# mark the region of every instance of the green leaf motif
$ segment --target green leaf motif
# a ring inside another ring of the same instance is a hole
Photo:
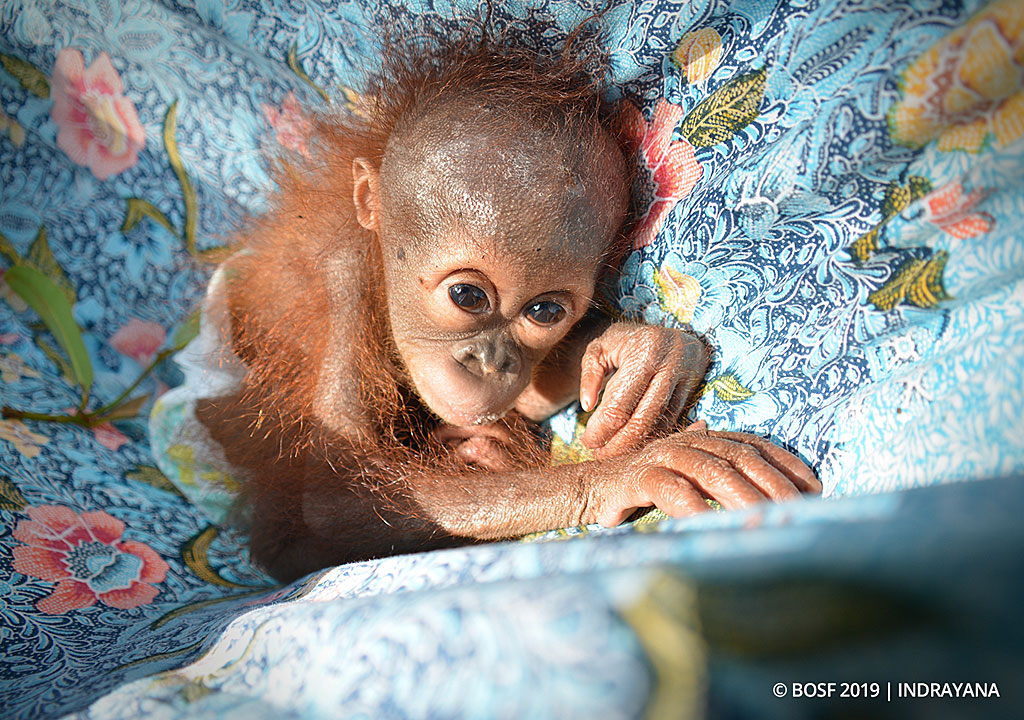
[[[154,466],[146,465],[137,465],[135,469],[125,474],[126,479],[134,480],[163,491],[182,496],[182,494],[178,488],[166,478],[160,470]]]
[[[67,277],[63,269],[53,255],[48,242],[45,226],[40,226],[35,239],[30,247],[26,259],[26,263],[40,272],[52,281],[63,293],[69,304],[73,305],[77,301],[76,292]]]
[[[48,278],[58,287],[67,300],[72,306],[77,300],[75,289],[68,279],[63,269],[53,255],[48,242],[45,226],[40,226],[35,239],[29,249],[27,256],[22,257],[14,246],[7,238],[0,234],[0,254],[8,258],[13,266],[25,266],[35,269]]]
[[[929,258],[912,258],[903,262],[883,286],[868,296],[868,301],[878,309],[884,311],[892,310],[901,303],[924,309],[934,309],[941,301],[953,299],[944,289],[943,275],[949,256],[948,252],[942,250]]]
[[[61,289],[51,280],[38,270],[23,265],[10,268],[5,275],[5,279],[12,290],[17,294],[37,313],[54,336],[70,360],[75,381],[87,393],[93,381],[93,369],[83,341],[81,331],[72,317],[71,304]]]
[[[927,178],[919,176],[911,176],[906,185],[900,185],[895,182],[890,183],[884,194],[882,208],[883,219],[887,220],[906,209],[913,202],[921,198],[932,189],[931,183]]]
[[[194,256],[204,263],[216,264],[220,264],[227,260],[234,252],[233,248],[229,246],[216,246],[199,250]]]
[[[201,311],[197,308],[175,329],[172,338],[172,346],[175,351],[181,350],[187,345],[199,334]]]
[[[0,232],[0,254],[7,258],[12,265],[18,264],[22,261],[20,255],[12,243]]]
[[[712,391],[720,400],[730,403],[740,403],[754,396],[755,391],[751,390],[744,385],[734,373],[729,372],[725,372],[708,381],[705,392]]]
[[[879,245],[879,237],[886,220],[883,220],[868,232],[856,239],[851,245],[846,248],[854,261],[860,263],[865,262],[871,258],[878,249]]]
[[[68,383],[75,384],[76,382],[74,371],[68,360],[47,340],[40,336],[35,338],[36,344],[43,352],[54,364]]]
[[[45,74],[29,63],[19,58],[5,54],[0,54],[0,61],[7,72],[18,80],[23,88],[40,98],[47,99],[50,95],[50,86]]]
[[[163,131],[163,139],[170,163],[176,175],[182,190],[185,210],[185,227],[181,235],[184,240],[187,251],[191,254],[195,255],[195,243],[198,212],[197,207],[197,198],[195,190],[184,167],[178,148],[176,138],[176,124],[177,100],[169,108],[166,114]]]
[[[882,219],[869,231],[855,240],[851,245],[846,248],[855,262],[862,263],[867,261],[879,250],[881,235],[884,227],[890,220],[908,207],[914,202],[922,198],[932,190],[932,183],[928,178],[921,176],[910,176],[906,185],[901,185],[895,181],[890,183],[885,189],[881,206]]]
[[[288,67],[302,80],[318,93],[325,101],[329,103],[330,99],[325,90],[320,86],[311,80],[302,67],[297,57],[297,45],[293,44],[289,49],[287,53],[286,60]]]
[[[757,118],[760,105],[764,95],[767,72],[766,67],[740,76],[718,90],[702,102],[686,117],[681,127],[681,133],[695,147],[709,147],[728,141]]]
[[[149,399],[149,395],[141,395],[127,401],[108,411],[103,413],[102,418],[103,421],[109,421],[123,419],[128,419],[136,417],[140,414],[141,409]]]
[[[204,637],[189,645],[166,652],[146,656],[124,663],[114,668],[115,672],[145,664],[178,657],[184,656],[200,648],[207,638]]]
[[[176,607],[155,620],[150,624],[149,628],[155,630],[172,621],[187,614],[225,603],[230,603],[242,599],[268,593],[273,588],[270,586],[257,588],[236,594],[211,598]],[[147,662],[155,658],[167,657],[179,652],[183,653],[199,646],[204,641],[200,640],[192,646],[181,650],[152,656],[136,662]],[[132,665],[128,663],[125,667]]]
[[[926,177],[913,175],[908,177],[908,189],[912,200],[920,199],[933,190],[933,183]]]
[[[177,231],[165,215],[158,208],[148,201],[135,197],[126,198],[127,207],[124,220],[120,229],[122,233],[126,233],[133,229],[143,218],[148,217],[164,227],[174,235],[178,235]]]
[[[180,696],[184,702],[188,704],[198,702],[215,691],[206,685],[200,678],[194,678],[184,685],[180,691]]]
[[[0,509],[9,511],[22,512],[27,504],[26,500],[11,480],[5,476],[0,476]]]

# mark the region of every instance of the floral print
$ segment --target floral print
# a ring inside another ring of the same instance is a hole
[[[923,199],[928,220],[945,231],[960,239],[967,239],[988,232],[993,224],[993,219],[986,213],[974,212],[974,208],[986,197],[984,191],[976,189],[965,195],[963,187],[960,183],[951,183],[932,192]]]
[[[941,151],[962,150],[977,154],[990,139],[999,147],[1005,147],[1024,136],[1024,92],[1020,89],[1024,63],[1024,5],[1017,0],[998,0],[985,8],[967,23],[935,44],[909,67],[902,77],[903,98],[890,111],[891,132],[895,140],[911,147],[919,147],[934,140]]]
[[[99,443],[105,447],[113,451],[117,451],[120,447],[130,442],[129,438],[121,432],[111,422],[105,422],[97,425],[92,428],[94,436]]]
[[[106,52],[101,52],[89,67],[85,67],[83,55],[78,49],[66,48],[59,53],[52,78],[51,90],[54,103],[51,112],[51,118],[59,127],[57,144],[76,164],[87,167],[97,179],[104,180],[135,165],[138,160],[138,152],[145,146],[145,133],[132,102],[123,95],[123,85]]]
[[[635,172],[639,251],[628,253],[601,300],[636,321],[690,325],[713,345],[712,365],[693,412],[714,427],[768,435],[812,463],[834,497],[971,478],[1009,478],[1024,472],[1020,239],[1023,212],[1021,0],[746,3],[623,3],[594,22],[608,55],[610,98],[620,98]],[[808,542],[807,535],[726,534],[704,561],[705,535],[664,525],[658,543],[621,528],[606,542],[578,542],[570,553],[502,544],[384,559],[317,574],[278,597],[350,598],[340,603],[279,602],[257,589],[269,581],[248,563],[243,535],[210,526],[209,507],[227,517],[229,479],[168,431],[183,406],[172,406],[147,442],[141,419],[92,428],[27,420],[0,422],[0,568],[0,672],[10,690],[3,704],[5,716],[147,717],[151,715],[242,717],[284,709],[349,707],[372,694],[366,715],[458,713],[447,689],[428,697],[412,678],[476,668],[489,648],[503,647],[495,678],[556,679],[563,708],[586,696],[600,710],[642,715],[651,662],[637,654],[638,675],[585,642],[607,638],[610,647],[639,647],[618,613],[593,604],[594,588],[636,596],[637,575],[602,572],[661,551],[680,562],[734,563],[739,578],[752,557],[773,575],[764,540],[788,554],[821,550],[818,565],[838,562],[834,544]],[[114,400],[168,341],[163,330],[174,326],[198,304],[207,269],[200,261],[243,216],[266,206],[265,153],[313,150],[289,90],[301,101],[322,87],[334,111],[354,111],[356,77],[377,49],[364,15],[377,12],[444,21],[427,3],[294,3],[15,1],[2,26],[0,146],[0,267],[28,263],[69,293],[95,372],[90,407]],[[39,376],[2,383],[3,405],[45,413],[72,403],[54,336],[39,329],[39,317],[0,280],[0,356],[15,351]],[[808,517],[828,535],[852,526],[850,512],[905,512],[903,497],[878,496],[803,508],[766,506],[780,526]],[[527,28],[536,17],[553,19],[551,42],[579,21],[579,3],[494,4],[494,27]],[[43,508],[61,506],[68,523],[60,547],[15,539]],[[500,681],[472,695],[479,715],[543,696]],[[988,481],[950,486],[935,507],[997,507]],[[552,623],[527,622],[495,637],[485,633],[537,599],[550,604]],[[388,670],[366,685],[364,649],[385,648]],[[269,628],[271,653],[254,652],[244,633]],[[883,522],[897,547],[918,528]],[[920,509],[924,531],[957,520]],[[202,652],[202,665],[153,680],[152,673],[189,663]],[[523,576],[524,561],[545,571],[541,586]],[[181,380],[170,361],[155,371],[169,385]],[[588,603],[573,615],[564,610],[582,587]],[[512,584],[477,580],[525,579],[524,594],[508,595]],[[125,694],[87,708],[108,688],[120,685]],[[175,473],[155,467],[151,448],[174,463]],[[562,582],[585,568],[591,573],[580,588]],[[145,544],[175,568],[170,571],[130,540]],[[312,654],[292,641],[299,633],[313,638]],[[395,618],[412,618],[411,632],[396,632]],[[521,628],[536,645],[510,645]],[[642,704],[625,711],[621,691]],[[553,714],[534,704],[519,715]],[[68,130],[60,105],[80,123]],[[356,651],[340,654],[334,636]],[[864,253],[846,251],[863,236]],[[569,650],[581,663],[559,663]]]
[[[672,59],[683,71],[688,81],[692,83],[698,83],[707,80],[719,65],[722,54],[721,36],[714,28],[705,27],[687,34],[680,41],[672,55]]]
[[[0,419],[0,440],[4,440],[14,445],[15,449],[26,458],[31,459],[37,457],[41,451],[41,447],[49,442],[49,437],[31,430],[21,420],[12,420]]]
[[[39,373],[27,365],[19,355],[13,353],[0,356],[0,378],[5,383],[12,383],[17,382],[24,378],[39,377]]]
[[[137,363],[144,366],[149,364],[157,351],[166,339],[166,332],[162,326],[156,323],[144,321],[137,318],[132,318],[116,332],[110,341],[110,345],[123,355],[133,358]]]
[[[276,132],[276,140],[281,146],[309,157],[310,155],[306,142],[311,132],[312,128],[310,121],[303,113],[300,105],[293,92],[289,92],[284,99],[280,108],[266,104],[262,105],[264,116],[268,123]]]
[[[22,312],[28,307],[24,300],[12,290],[4,279],[6,272],[5,268],[0,274],[0,299],[2,299],[16,312]]]
[[[679,200],[687,196],[702,176],[703,168],[696,162],[694,147],[684,138],[673,140],[673,134],[683,115],[683,109],[660,98],[650,122],[645,121],[641,112],[632,102],[625,101],[616,120],[618,134],[628,152],[638,157],[647,177],[639,177],[640,187],[633,189],[642,214],[634,233],[634,249],[649,246],[661,228],[667,215]]]
[[[20,521],[13,533],[15,539],[26,544],[13,548],[13,567],[18,572],[57,584],[52,594],[40,600],[35,606],[45,614],[60,614],[94,605],[97,601],[112,608],[127,609],[150,603],[160,591],[152,583],[163,582],[169,566],[154,550],[144,543],[121,539],[125,529],[124,523],[102,511],[78,514],[69,508],[61,506],[39,506],[26,509],[30,519]]]
[[[677,318],[681,323],[688,324],[692,321],[695,309],[701,297],[702,291],[700,284],[694,277],[681,273],[670,265],[666,264],[659,270],[654,270],[653,279],[658,291],[659,299],[663,307]]]
[[[15,147],[22,147],[25,142],[25,132],[23,127],[16,121],[1,110],[0,111],[0,134],[4,134],[8,136]]]

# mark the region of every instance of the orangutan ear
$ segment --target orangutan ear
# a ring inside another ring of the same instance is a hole
[[[363,228],[375,232],[379,230],[379,172],[367,159],[359,157],[353,160],[353,202],[358,222]]]

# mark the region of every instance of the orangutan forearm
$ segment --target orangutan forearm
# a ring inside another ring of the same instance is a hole
[[[597,519],[592,512],[588,512],[589,496],[585,473],[598,473],[600,462],[499,472],[481,472],[462,476],[461,482],[455,483],[448,477],[419,476],[412,482],[411,497],[426,518],[450,535],[481,540],[490,540],[514,537],[536,531],[576,526],[593,522]]]

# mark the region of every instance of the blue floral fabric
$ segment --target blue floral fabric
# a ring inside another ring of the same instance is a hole
[[[771,696],[771,685],[833,670],[832,680],[986,680],[1019,677],[1020,631],[1010,599],[1021,591],[1024,344],[1024,9],[1020,2],[797,0],[613,3],[601,21],[623,133],[637,167],[637,231],[608,300],[614,311],[653,323],[688,324],[707,337],[715,355],[694,414],[713,426],[762,433],[802,455],[824,480],[827,499],[604,532],[574,531],[572,541],[492,545],[343,566],[280,589],[248,562],[244,538],[216,526],[155,467],[145,419],[157,395],[182,379],[169,361],[131,389],[140,372],[186,340],[214,258],[239,217],[263,209],[269,184],[260,160],[280,148],[305,149],[300,105],[347,106],[375,55],[378,28],[475,13],[475,4],[386,0],[337,3],[230,0],[11,0],[0,9],[0,402],[11,411],[0,422],[0,699],[10,717],[211,717],[682,716],[820,716],[821,704]],[[493,26],[555,44],[593,8],[569,0],[496,5]],[[84,337],[81,355],[46,327],[18,289],[39,276],[67,304]],[[32,418],[75,415],[85,384],[87,411],[138,398],[92,427]],[[174,450],[179,483],[209,480],[186,446]],[[572,409],[553,424],[569,448],[576,423]],[[866,608],[887,622],[845,623]],[[947,705],[920,705],[912,709],[939,717]],[[94,376],[83,383],[82,353]]]

